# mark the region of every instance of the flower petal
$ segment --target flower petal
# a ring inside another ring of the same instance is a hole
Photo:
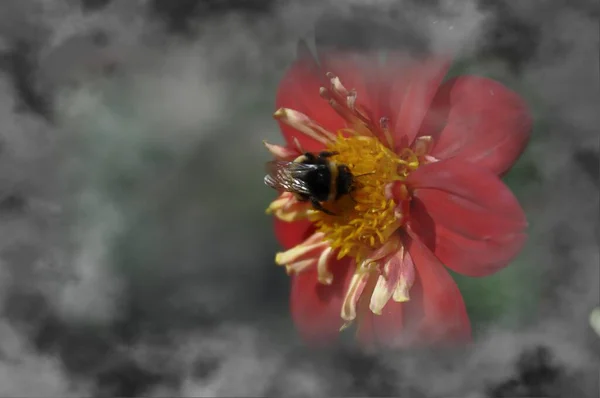
[[[424,61],[413,61],[409,63],[401,57],[392,56],[386,65],[386,69],[396,68],[396,74],[390,82],[389,103],[391,126],[397,150],[410,146],[416,137],[438,89],[450,66],[449,60],[444,58],[434,58]]]
[[[334,342],[338,339],[340,328],[345,324],[340,316],[342,304],[348,285],[353,274],[349,257],[337,261],[334,256],[328,265],[328,269],[334,277],[330,285],[319,283],[317,267],[311,267],[300,273],[292,275],[292,285],[290,301],[290,306],[292,318],[303,340],[312,345],[321,345]]]
[[[443,263],[457,272],[472,276],[481,276],[488,275],[506,266],[509,262],[521,249],[525,241],[524,231],[527,225],[525,214],[513,194],[496,175],[484,168],[476,168],[472,165],[457,159],[448,159],[423,166],[411,174],[406,181],[414,190],[408,227],[421,238],[426,245]]]
[[[421,201],[434,222],[441,223],[450,229],[475,239],[488,239],[492,237],[522,232],[527,225],[525,215],[518,201],[508,187],[496,176],[484,168],[477,168],[467,162],[454,158],[424,165],[409,175],[406,182],[413,191],[413,196]]]
[[[498,236],[487,239],[475,240],[453,231],[443,224],[432,222],[422,202],[416,198],[411,209],[411,220],[410,225],[412,229],[434,253],[439,260],[454,271],[470,277],[481,277],[491,275],[506,267],[517,255],[522,249],[528,237],[523,233],[517,233]]]
[[[326,85],[325,78],[316,61],[307,48],[300,47],[297,59],[286,72],[279,85],[276,97],[276,109],[288,108],[301,112],[317,122],[326,129],[334,133],[345,126],[344,120],[328,105],[327,101],[320,97],[319,91],[322,86]],[[312,138],[283,123],[278,122],[288,144],[293,145],[295,136],[305,151],[319,151],[325,148],[323,144]]]
[[[403,303],[398,303],[390,300],[385,306],[381,315],[377,315],[368,310],[364,311],[357,326],[357,339],[362,346],[369,347],[398,347],[403,345],[404,333],[403,308]]]
[[[527,105],[517,94],[494,80],[473,76],[462,76],[449,80],[443,84],[436,95],[421,131],[421,135],[433,135],[435,145],[430,154],[436,158],[443,159],[455,156],[487,168],[500,175],[509,170],[521,154],[529,140],[532,122]]]
[[[411,290],[411,300],[402,304],[404,308],[404,321],[406,326],[405,341],[420,344],[467,342],[471,340],[471,329],[470,322],[462,296],[454,280],[439,261],[425,246],[418,238],[409,231],[411,238],[407,240],[407,246],[417,271],[417,278]]]
[[[276,237],[284,249],[289,249],[299,244],[307,239],[314,231],[313,225],[310,221],[306,220],[291,222],[286,222],[274,216],[274,229]]]

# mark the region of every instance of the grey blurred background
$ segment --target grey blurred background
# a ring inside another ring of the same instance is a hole
[[[588,325],[588,313],[599,303],[598,206],[599,7],[594,1],[422,1],[1,0],[0,5],[0,396],[268,396],[527,397],[598,396],[599,338]],[[522,202],[530,221],[530,239],[524,253],[507,269],[486,279],[456,278],[465,296],[477,340],[469,349],[366,354],[346,344],[319,351],[307,350],[298,340],[288,315],[288,276],[272,262],[278,248],[264,209],[275,194],[262,184],[263,164],[269,158],[261,140],[281,142],[272,114],[277,83],[294,56],[297,39],[306,38],[313,47],[402,49],[413,52],[450,51],[458,57],[451,73],[473,73],[496,78],[520,92],[530,103],[536,121],[532,143],[506,180]]]

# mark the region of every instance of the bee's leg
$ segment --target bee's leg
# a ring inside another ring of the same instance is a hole
[[[309,201],[310,197],[304,194],[294,193],[293,194],[294,196],[298,201],[303,202]]]
[[[313,198],[311,199],[311,203],[314,209],[321,211],[329,215],[335,216],[335,214],[324,208],[319,201]]]
[[[321,151],[318,156],[322,158],[328,158],[339,154],[339,152],[335,151]]]

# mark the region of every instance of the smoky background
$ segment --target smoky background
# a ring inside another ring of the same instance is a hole
[[[588,313],[600,303],[598,239],[599,7],[593,1],[374,1],[4,0],[0,4],[0,396],[264,396],[537,397],[598,396],[599,339],[588,325]],[[278,247],[264,209],[275,194],[262,184],[264,162],[270,158],[261,141],[282,142],[272,115],[277,82],[293,58],[297,39],[306,37],[311,45],[360,49],[401,49],[415,53],[446,50],[458,56],[451,73],[472,73],[497,78],[526,97],[536,120],[531,145],[506,179],[530,218],[530,239],[524,252],[509,268],[487,279],[456,278],[464,294],[477,339],[469,349],[367,354],[345,344],[325,350],[310,350],[299,343],[288,314],[289,277],[272,263]]]

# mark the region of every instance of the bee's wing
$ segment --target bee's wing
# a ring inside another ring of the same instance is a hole
[[[266,168],[267,174],[264,179],[266,185],[279,191],[285,191],[310,195],[310,191],[308,187],[301,178],[307,171],[314,170],[315,166],[301,163],[284,161],[272,161],[266,163]]]

